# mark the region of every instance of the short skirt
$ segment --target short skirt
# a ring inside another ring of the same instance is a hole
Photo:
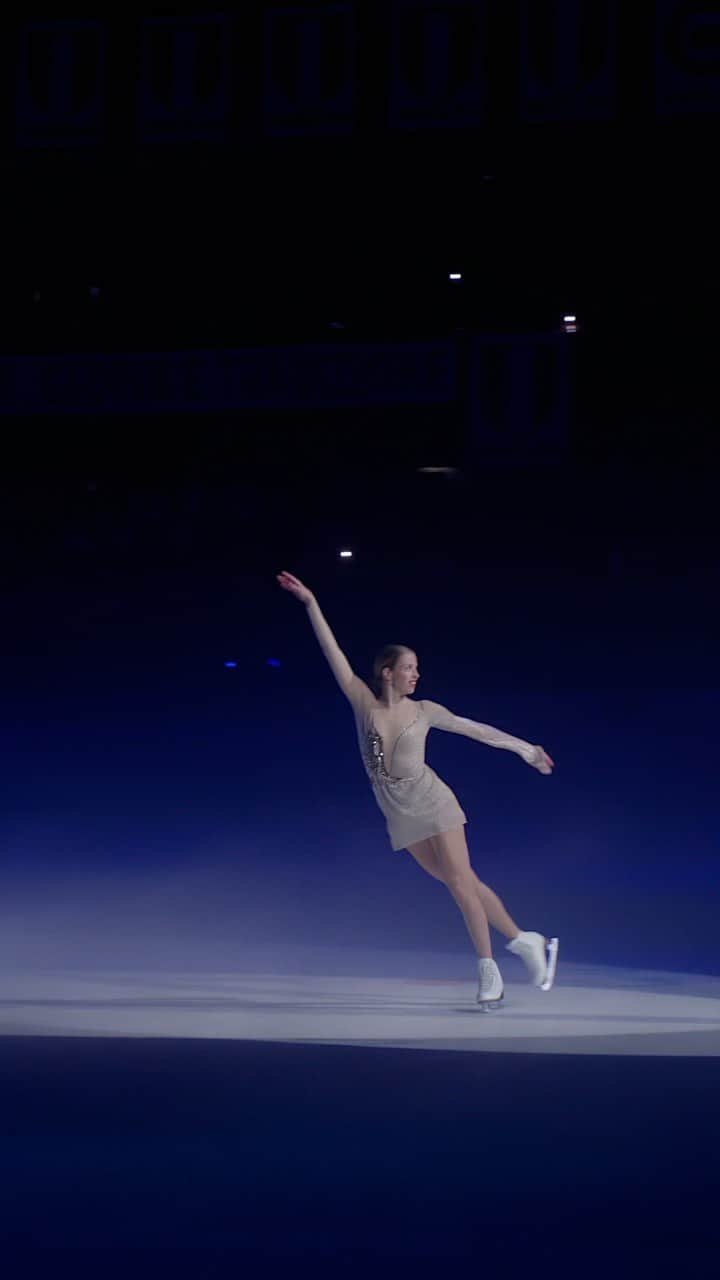
[[[429,765],[424,765],[422,772],[415,778],[395,779],[379,775],[372,779],[373,791],[377,802],[386,819],[387,831],[393,851],[398,851],[433,835],[465,824],[467,819],[454,793]]]

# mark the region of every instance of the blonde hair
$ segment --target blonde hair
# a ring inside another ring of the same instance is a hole
[[[382,671],[386,666],[393,670],[403,653],[414,651],[408,646],[397,644],[388,644],[376,656],[373,665],[373,674],[371,682],[373,690],[378,697],[382,690]]]

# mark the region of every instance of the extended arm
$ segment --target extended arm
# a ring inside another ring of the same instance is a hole
[[[305,604],[310,621],[323,653],[341,689],[353,704],[374,701],[372,693],[366,684],[354,674],[349,662],[339,646],[323,614],[313,593],[296,578],[285,571],[277,577],[282,587],[292,593]]]
[[[311,596],[306,604],[307,614],[321,648],[337,681],[344,693],[348,696],[354,674],[347,658],[338,645],[333,633],[326,620],[315,597]]]
[[[321,648],[342,691],[354,706],[375,701],[369,688],[353,671],[347,658],[339,646],[314,596],[306,605],[308,616]]]
[[[463,735],[493,747],[512,751],[520,756],[527,764],[540,767],[542,772],[551,770],[544,767],[545,761],[552,762],[541,747],[511,735],[495,727],[458,716],[439,704],[425,700],[424,704],[432,726],[451,732]]]

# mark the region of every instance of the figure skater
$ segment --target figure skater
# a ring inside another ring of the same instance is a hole
[[[377,802],[384,815],[392,850],[407,849],[425,871],[445,885],[460,908],[477,953],[479,982],[477,1001],[483,1011],[501,1008],[504,996],[503,979],[492,954],[489,924],[509,939],[508,949],[525,961],[533,984],[548,991],[554,982],[558,948],[558,938],[547,940],[541,933],[520,930],[492,889],[478,879],[471,867],[464,829],[467,819],[452,791],[424,761],[425,740],[431,726],[464,735],[491,746],[513,751],[542,774],[550,775],[555,763],[543,749],[490,726],[457,716],[436,702],[411,699],[420,677],[416,653],[404,645],[387,645],[374,661],[374,691],[354,673],[345,655],[340,649],[311,589],[285,570],[276,580],[306,606],[311,625],[337,682],[353,707],[362,759]]]

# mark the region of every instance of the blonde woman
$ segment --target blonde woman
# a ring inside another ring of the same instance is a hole
[[[355,674],[336,641],[312,591],[296,577],[285,571],[277,575],[277,582],[305,605],[314,633],[338,683],[353,708],[362,759],[377,802],[384,815],[392,850],[407,849],[426,872],[444,884],[460,909],[477,952],[479,985],[476,1000],[483,1011],[501,1008],[504,995],[503,978],[493,957],[489,929],[490,924],[508,939],[508,949],[525,961],[533,984],[548,991],[554,982],[559,939],[520,930],[492,889],[479,880],[471,867],[464,828],[467,819],[453,792],[424,761],[425,741],[431,726],[461,734],[487,745],[512,751],[542,774],[551,775],[555,763],[544,749],[489,726],[456,715],[437,703],[412,698],[420,678],[416,652],[403,645],[387,645],[375,658],[372,689]]]

